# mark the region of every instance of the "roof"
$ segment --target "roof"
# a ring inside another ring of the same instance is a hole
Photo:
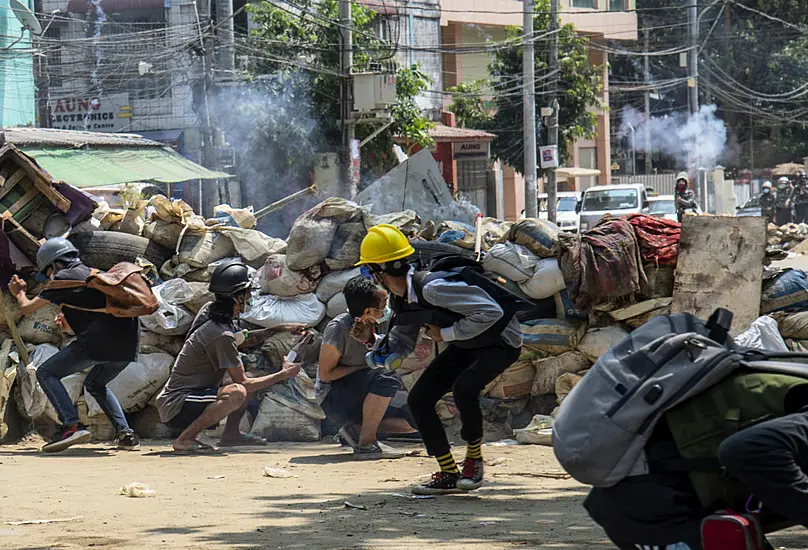
[[[21,148],[31,145],[54,147],[64,147],[77,148],[86,146],[149,147],[165,147],[162,143],[150,140],[134,134],[105,133],[39,128],[9,128],[1,130],[7,142]]]
[[[563,178],[580,177],[592,176],[596,176],[601,174],[600,170],[578,167],[559,167],[555,169],[557,175]]]
[[[635,184],[613,184],[594,186],[587,188],[585,192],[592,190],[598,190],[621,189],[646,189],[644,185],[639,183]]]
[[[429,136],[438,141],[490,141],[494,139],[496,135],[482,130],[478,130],[454,127],[447,126],[442,124],[436,124],[433,128],[429,130]]]

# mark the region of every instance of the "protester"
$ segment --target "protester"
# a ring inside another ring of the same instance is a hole
[[[41,449],[45,452],[59,452],[77,444],[88,442],[93,436],[79,420],[78,412],[60,379],[89,368],[84,384],[87,392],[95,398],[104,413],[115,428],[117,445],[119,449],[132,450],[139,448],[139,440],[129,425],[118,401],[107,385],[137,357],[139,328],[137,317],[122,318],[98,311],[86,310],[105,310],[107,303],[105,295],[98,290],[85,287],[66,289],[44,289],[39,296],[31,300],[26,297],[26,283],[15,275],[9,285],[9,290],[16,299],[23,315],[30,315],[50,303],[61,305],[64,320],[76,335],[76,340],[46,361],[36,369],[37,380],[56,411],[62,426],[60,433]],[[92,270],[81,262],[78,251],[71,242],[63,238],[52,238],[43,243],[37,254],[38,275],[53,281],[85,281]]]
[[[689,183],[689,175],[685,172],[680,172],[677,176],[675,195],[675,199],[678,221],[682,223],[686,210],[691,210],[696,211],[697,205],[695,198],[695,193],[688,187]]]
[[[761,209],[761,215],[767,219],[770,224],[774,221],[774,208],[776,200],[776,196],[772,191],[772,186],[771,182],[767,180],[762,184],[762,193],[760,196],[759,202]]]
[[[793,197],[794,191],[793,186],[788,178],[784,176],[778,179],[777,188],[777,194],[775,202],[775,217],[777,225],[784,225],[792,222],[792,218]]]
[[[425,370],[411,391],[408,402],[429,454],[435,456],[440,468],[429,483],[412,488],[415,494],[446,494],[480,487],[483,479],[483,463],[481,449],[483,434],[483,420],[478,397],[484,387],[518,359],[522,341],[519,323],[513,315],[507,316],[499,303],[482,288],[468,284],[453,272],[416,272],[408,261],[415,251],[403,233],[392,225],[382,224],[370,228],[360,247],[360,265],[367,265],[376,280],[395,296],[392,335],[400,330],[417,332],[423,325],[415,320],[403,322],[407,312],[424,312],[432,316],[433,321],[426,324],[426,335],[437,342],[447,342],[447,347]],[[451,389],[462,421],[461,435],[468,445],[462,475],[455,461],[442,423],[436,411],[436,403]]]
[[[200,310],[193,323],[167,383],[157,397],[157,406],[161,420],[171,428],[181,433],[173,443],[174,451],[185,454],[204,454],[214,452],[214,448],[197,440],[200,431],[215,425],[226,417],[227,421],[220,440],[219,446],[265,445],[266,441],[258,436],[239,432],[239,425],[246,408],[247,395],[298,375],[301,365],[290,363],[285,358],[281,372],[261,377],[247,378],[238,351],[238,343],[246,337],[234,322],[245,310],[250,297],[252,285],[246,265],[237,260],[220,264],[212,274],[209,289],[216,298]],[[231,383],[222,386],[226,374],[230,377]],[[299,327],[278,327],[284,330],[294,330]]]
[[[387,458],[399,458],[407,454],[378,442],[378,431],[419,440],[417,432],[410,423],[411,415],[406,404],[407,395],[400,381],[394,373],[385,368],[370,368],[365,357],[381,338],[375,332],[376,324],[389,321],[388,293],[361,276],[350,280],[343,290],[349,311],[334,318],[325,329],[320,354],[316,393],[327,416],[346,424],[340,430],[339,434],[354,450],[354,457],[359,460],[373,460]]]

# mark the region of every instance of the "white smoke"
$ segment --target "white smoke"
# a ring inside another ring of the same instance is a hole
[[[727,132],[723,121],[715,117],[716,105],[703,105],[697,114],[680,114],[663,117],[653,117],[646,122],[642,113],[630,107],[624,108],[620,130],[620,137],[628,137],[630,145],[638,152],[658,152],[676,160],[679,167],[688,169],[701,168],[712,169],[718,164],[724,154],[727,141]],[[647,126],[650,143],[645,143]]]

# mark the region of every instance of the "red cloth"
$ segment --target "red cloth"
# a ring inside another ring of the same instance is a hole
[[[633,214],[625,217],[633,226],[640,245],[641,256],[644,263],[652,263],[658,265],[676,265],[682,225],[678,222],[643,214]]]

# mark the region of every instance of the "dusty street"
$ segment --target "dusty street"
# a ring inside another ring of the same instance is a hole
[[[407,499],[409,484],[433,470],[432,459],[418,457],[375,463],[355,463],[334,444],[277,444],[263,450],[249,450],[218,456],[176,457],[167,452],[166,444],[151,442],[135,453],[117,452],[102,444],[72,449],[61,455],[42,455],[32,444],[0,448],[0,507],[3,512],[0,527],[0,548],[19,549],[74,548],[412,548],[429,546],[440,548],[610,548],[610,544],[579,506],[586,489],[572,481],[552,479],[560,470],[549,448],[536,446],[486,447],[489,483],[476,493],[423,500]],[[153,498],[129,498],[118,494],[120,486],[133,481],[144,482],[158,492]],[[808,548],[808,537],[792,531],[775,538],[776,547]],[[299,477],[285,479],[264,477],[264,466],[284,469]],[[5,522],[69,518],[73,521],[35,525],[10,525]],[[367,509],[346,508],[345,501]]]

